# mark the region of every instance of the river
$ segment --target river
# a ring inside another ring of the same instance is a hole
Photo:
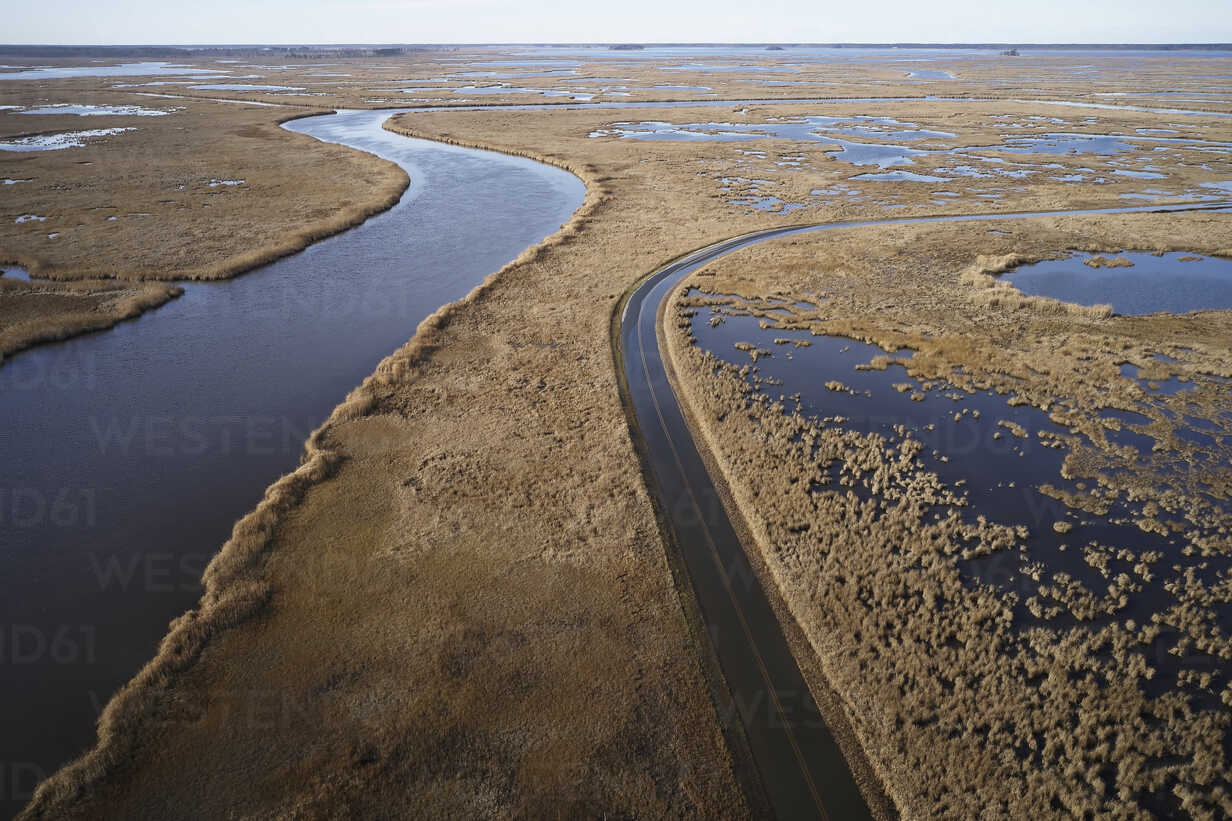
[[[6,816],[25,803],[37,782],[93,744],[95,719],[105,702],[153,656],[170,620],[197,604],[202,569],[272,481],[297,465],[306,436],[381,360],[408,340],[421,320],[444,304],[459,299],[490,274],[560,227],[585,198],[582,181],[562,170],[521,158],[403,137],[381,128],[391,111],[347,111],[289,122],[287,129],[376,154],[405,168],[412,184],[396,206],[356,227],[231,281],[186,284],[184,297],[109,330],[16,354],[0,368],[0,465],[0,725],[0,796]]]

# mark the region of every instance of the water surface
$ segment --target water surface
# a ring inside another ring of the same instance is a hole
[[[0,71],[0,81],[9,80],[40,80],[102,76],[114,76],[119,77],[161,75],[216,75],[228,73],[220,70],[196,68],[159,61],[128,63],[110,66],[96,65],[61,67],[41,67],[12,71]]]
[[[1084,305],[1109,304],[1118,314],[1146,314],[1158,312],[1184,313],[1197,310],[1232,309],[1232,260],[1222,258],[1175,252],[1158,256],[1144,252],[1105,254],[1105,258],[1125,258],[1134,264],[1130,267],[1092,267],[1084,263],[1094,254],[1080,254],[1057,260],[1049,260],[1020,267],[1002,276],[1025,294],[1044,296]]]

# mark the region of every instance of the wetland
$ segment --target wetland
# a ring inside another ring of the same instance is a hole
[[[683,412],[791,656],[872,817],[1135,815],[1214,817],[1229,813],[1230,597],[1229,213],[1219,208],[1232,182],[1226,55],[1103,52],[1006,58],[981,49],[468,49],[306,59],[23,60],[0,71],[0,353],[0,406],[13,434],[0,440],[6,647],[26,653],[34,636],[80,651],[6,668],[6,777],[25,767],[4,808],[34,817],[162,816],[192,805],[202,814],[553,814],[705,817],[757,815],[769,806],[747,735],[768,717],[725,690],[684,572],[666,546],[623,404],[611,332],[624,293],[667,261],[726,238],[782,226],[980,214],[980,222],[851,228],[766,240],[704,265],[667,296],[660,342]],[[1148,213],[1023,216],[1132,205]]]

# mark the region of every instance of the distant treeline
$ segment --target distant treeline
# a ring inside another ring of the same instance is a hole
[[[1144,43],[910,43],[724,43],[692,43],[648,42],[635,45],[644,48],[732,47],[755,49],[763,49],[774,46],[786,48],[921,49],[984,49],[1000,51],[1014,49],[1059,50],[1156,50],[1165,51],[1188,50],[1210,51],[1215,50],[1232,50],[1232,43],[1194,43],[1172,44]],[[584,47],[629,49],[632,44],[584,43],[524,43],[503,45],[572,48]]]

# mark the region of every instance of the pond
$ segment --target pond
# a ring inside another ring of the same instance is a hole
[[[1232,259],[1177,252],[1156,255],[1144,252],[1131,252],[1122,254],[1081,254],[1022,266],[1001,276],[1025,294],[1051,297],[1064,301],[1085,305],[1108,304],[1117,314],[1183,313],[1199,310],[1232,309]],[[1102,264],[1102,260],[1112,260],[1112,266]]]

